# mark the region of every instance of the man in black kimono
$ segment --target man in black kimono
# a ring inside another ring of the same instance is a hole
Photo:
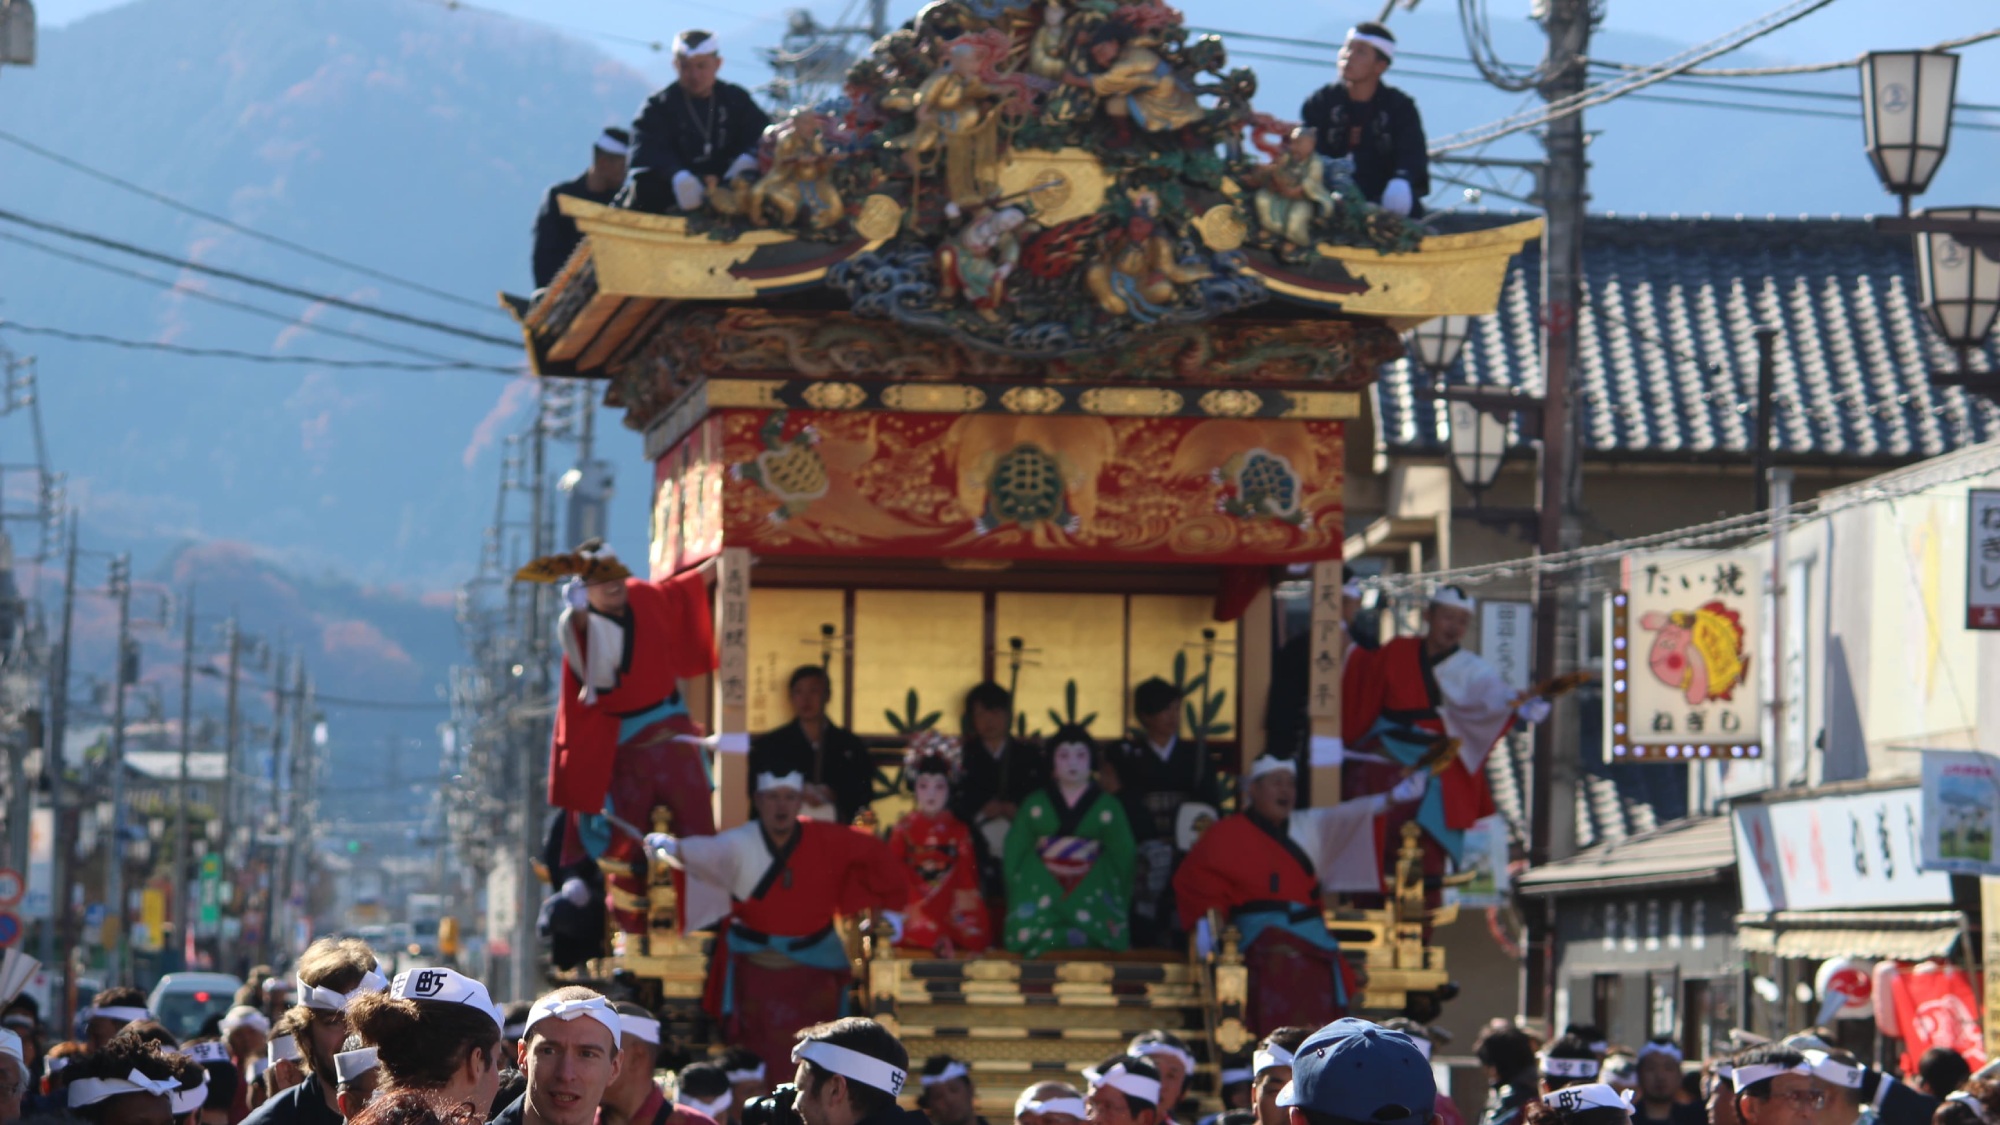
[[[535,219],[532,264],[534,287],[539,289],[549,285],[582,239],[574,220],[560,212],[559,196],[570,196],[601,204],[609,204],[625,182],[631,138],[626,129],[610,126],[601,133],[593,144],[591,165],[583,174],[548,189]]]
[[[873,762],[864,743],[851,732],[834,724],[827,712],[830,695],[830,678],[819,665],[805,665],[793,671],[787,687],[795,716],[794,721],[753,740],[749,754],[750,792],[755,797],[755,779],[764,774],[779,776],[796,772],[805,779],[800,815],[847,825],[872,799]]]
[[[1396,48],[1394,35],[1380,23],[1364,22],[1350,29],[1338,58],[1341,79],[1311,94],[1300,111],[1303,125],[1317,130],[1319,154],[1333,159],[1352,157],[1355,182],[1366,198],[1399,215],[1422,215],[1421,200],[1429,191],[1427,143],[1417,105],[1409,95],[1380,81],[1392,63]]]
[[[685,30],[675,38],[672,54],[678,80],[647,99],[633,125],[632,177],[621,204],[645,212],[694,211],[704,202],[709,176],[723,181],[756,170],[758,145],[769,120],[747,90],[716,77],[722,61],[716,36],[705,30]]]
[[[1001,867],[1006,832],[1023,799],[1049,782],[1047,767],[1039,747],[1016,740],[1012,734],[1014,715],[1011,693],[989,680],[968,691],[962,729],[961,774],[953,789],[950,811],[971,829],[980,866],[982,887],[989,896],[1004,898],[1004,874]]]
[[[1113,748],[1111,763],[1137,846],[1132,913],[1133,945],[1138,948],[1176,948],[1182,943],[1170,885],[1181,850],[1177,845],[1177,832],[1183,806],[1194,802],[1208,806],[1211,816],[1219,816],[1221,787],[1204,747],[1178,739],[1182,699],[1172,684],[1154,676],[1135,687],[1132,701],[1138,730]]]

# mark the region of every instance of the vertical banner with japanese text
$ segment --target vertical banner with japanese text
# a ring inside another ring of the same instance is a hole
[[[1498,671],[1505,683],[1519,692],[1530,688],[1533,657],[1533,606],[1527,602],[1488,600],[1480,608],[1480,655]]]
[[[1762,551],[1737,551],[1666,551],[1626,556],[1623,563],[1623,588],[1611,598],[1611,636],[1605,677],[1610,760],[1674,762],[1706,758],[1761,757],[1759,692],[1756,663],[1766,560]]]
[[[1974,489],[1968,492],[1970,511],[1967,542],[1966,628],[1985,630],[2000,629],[2000,490]]]

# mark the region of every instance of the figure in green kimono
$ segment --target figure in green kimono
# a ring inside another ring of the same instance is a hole
[[[1061,728],[1049,742],[1051,783],[1024,799],[1007,835],[1004,867],[1009,903],[1003,931],[1007,948],[1029,958],[1060,949],[1128,950],[1130,943],[1129,914],[1132,897],[1135,841],[1119,800],[1099,789],[1092,780],[1098,762],[1096,745],[1085,730],[1074,725]]]

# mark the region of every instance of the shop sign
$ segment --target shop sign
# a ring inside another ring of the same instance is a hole
[[[1966,628],[1977,630],[2000,629],[2000,490],[1975,489],[1969,491],[1970,514],[1967,553]]]
[[[1761,685],[1756,665],[1766,564],[1759,551],[1668,551],[1629,555],[1623,561],[1623,588],[1611,598],[1605,696],[1611,761],[1676,763],[1693,759],[1761,757]]]
[[[1920,870],[1923,792],[1915,787],[1737,807],[1733,813],[1742,909],[1747,912],[1947,905],[1952,902],[1950,875]]]

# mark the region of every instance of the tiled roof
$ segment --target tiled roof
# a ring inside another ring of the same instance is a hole
[[[1587,761],[1578,775],[1573,824],[1579,849],[1614,843],[1652,832],[1663,819],[1678,818],[1688,812],[1687,774],[1682,768]],[[1533,739],[1527,731],[1511,731],[1488,757],[1487,774],[1498,812],[1508,822],[1512,836],[1523,843],[1529,838],[1529,795],[1533,766]],[[1600,746],[1601,704],[1594,688],[1586,687],[1580,705],[1582,746]]]
[[[1531,870],[1517,877],[1517,885],[1523,894],[1546,894],[1588,890],[1721,881],[1734,869],[1735,857],[1731,820],[1727,815],[1682,819],[1625,840],[1613,841],[1586,849],[1569,858]]]
[[[1767,323],[1778,327],[1775,447],[1794,460],[1892,463],[1934,456],[2000,435],[2000,406],[1959,389],[1930,387],[1926,374],[1956,369],[1956,358],[1924,322],[1910,237],[1877,234],[1866,219],[1695,219],[1604,216],[1588,219],[1585,235],[1585,299],[1580,318],[1580,430],[1588,455],[1644,459],[1748,458],[1758,377],[1754,328]],[[1532,246],[1512,262],[1497,313],[1477,320],[1450,382],[1496,383],[1539,393],[1539,246]],[[1416,395],[1431,379],[1404,359],[1384,368],[1376,393],[1379,439],[1390,452],[1442,453],[1449,438],[1442,404]],[[1971,358],[1972,370],[2000,374],[2000,343]]]

